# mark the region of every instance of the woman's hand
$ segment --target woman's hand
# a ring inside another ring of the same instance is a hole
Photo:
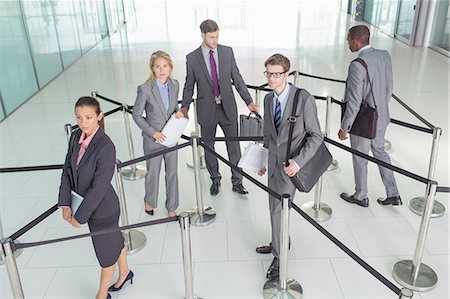
[[[156,132],[152,137],[154,138],[157,143],[161,143],[165,141],[164,140],[166,139],[166,136],[160,132]]]
[[[69,222],[70,222],[72,217],[72,213],[71,208],[67,206],[63,206],[62,209],[62,215],[63,219]]]
[[[258,171],[258,175],[261,176],[263,176],[266,172],[266,168],[264,165],[263,168],[262,168]]]
[[[74,218],[76,217],[72,217],[70,221],[70,224],[74,227],[78,228],[82,225]]]
[[[178,120],[179,119],[184,117],[184,115],[181,111],[177,111],[179,112],[176,112],[175,116]]]

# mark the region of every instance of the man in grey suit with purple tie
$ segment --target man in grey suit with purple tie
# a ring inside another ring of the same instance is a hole
[[[209,147],[214,148],[214,139],[216,134],[217,124],[221,127],[226,137],[238,137],[238,116],[236,102],[232,88],[232,82],[251,112],[256,111],[257,107],[250,95],[237,66],[232,48],[218,44],[219,28],[216,22],[208,19],[201,23],[200,28],[203,41],[201,46],[186,56],[186,80],[184,85],[181,111],[187,117],[188,109],[193,100],[194,86],[196,84],[197,94],[196,110],[198,120],[205,143]],[[217,195],[219,191],[221,176],[219,169],[217,158],[206,150],[205,155],[206,165],[211,177],[212,183],[210,190],[211,195]],[[237,166],[241,154],[239,142],[226,142],[229,161]],[[242,186],[242,175],[232,169],[232,179],[233,191],[243,195],[249,192]]]
[[[388,105],[393,91],[393,79],[391,58],[387,51],[372,48],[369,43],[370,35],[369,29],[362,24],[349,29],[347,39],[349,47],[352,52],[358,52],[358,59],[351,62],[349,67],[344,100],[347,102],[347,108],[343,117],[338,135],[339,139],[344,140],[350,131],[350,141],[352,148],[366,154],[371,150],[374,157],[387,163],[391,163],[390,158],[384,148],[385,133],[390,120]],[[365,207],[369,206],[367,183],[368,163],[366,159],[353,155],[353,163],[355,182],[355,192],[352,196],[344,192],[339,196],[346,201]],[[376,109],[378,116],[376,124],[376,138],[370,139],[351,134],[351,128],[363,100],[370,106]],[[386,198],[376,200],[381,205],[402,205],[393,171],[384,167],[379,166],[379,171],[387,194]]]

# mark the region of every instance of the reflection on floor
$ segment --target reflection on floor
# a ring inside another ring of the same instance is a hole
[[[134,103],[136,87],[147,78],[149,56],[154,50],[163,49],[171,54],[175,64],[173,77],[184,83],[185,55],[200,45],[198,25],[205,18],[217,19],[221,28],[219,41],[233,47],[242,74],[248,85],[260,85],[265,83],[262,73],[264,60],[276,51],[291,57],[292,67],[305,73],[345,80],[348,63],[356,56],[347,49],[345,38],[346,30],[355,23],[346,15],[339,12],[333,1],[322,1],[320,6],[312,2],[286,2],[276,7],[270,2],[151,2],[140,2],[137,16],[97,46],[0,124],[1,136],[1,167],[61,164],[66,152],[66,139],[63,128],[65,123],[74,123],[73,106],[77,98],[94,90],[105,96],[130,105]],[[244,184],[251,194],[240,197],[231,191],[230,172],[220,163],[223,178],[219,196],[209,196],[209,178],[206,170],[202,170],[204,202],[217,210],[217,221],[209,226],[191,228],[195,294],[204,298],[262,298],[265,272],[270,263],[271,256],[258,255],[254,250],[256,245],[269,241],[270,229],[267,195],[245,179]],[[325,173],[322,200],[333,208],[332,219],[321,223],[324,227],[392,282],[392,267],[399,260],[412,258],[421,219],[409,210],[407,205],[396,207],[382,207],[376,204],[375,199],[385,194],[376,166],[369,164],[369,196],[371,203],[367,209],[345,203],[338,196],[341,191],[351,192],[353,188],[351,156],[347,153],[331,145],[330,149],[340,168]],[[398,298],[392,292],[359,266],[294,211],[291,215],[292,248],[289,253],[289,275],[301,283],[305,298]],[[442,128],[435,179],[442,185],[449,185],[449,171],[448,58],[426,48],[412,48],[373,29],[372,45],[389,51],[393,58],[395,94],[431,123]],[[93,298],[97,288],[99,269],[89,238],[26,249],[17,260],[26,298]],[[180,234],[177,222],[138,229],[147,235],[147,244],[144,249],[128,258],[135,275],[134,285],[128,285],[112,298],[184,298],[184,291]],[[9,235],[56,203],[60,171],[0,174],[0,205],[5,237]],[[392,143],[391,156],[393,164],[422,176],[427,176],[432,136],[393,124],[388,128],[387,139]],[[440,281],[434,290],[415,294],[414,298],[449,298],[449,220],[447,211],[444,216],[431,220],[423,261],[437,272]],[[164,182],[162,178],[158,208],[153,218],[143,212],[143,180],[124,182],[130,224],[166,217],[164,206]],[[20,242],[30,242],[87,232],[87,228],[73,229],[63,222],[58,211],[20,238]],[[181,203],[178,212],[189,209],[196,204],[193,171],[185,165],[192,160],[190,147],[179,150],[179,168]],[[129,159],[122,113],[116,113],[106,118],[106,131],[116,145],[118,159],[125,161]],[[297,84],[316,95],[342,98],[344,85],[300,76]],[[400,174],[396,175],[404,203],[417,196],[423,196],[426,186]],[[392,118],[424,126],[395,101],[391,102]],[[132,123],[132,134],[136,156],[142,156],[142,139],[139,129]],[[0,298],[12,297],[4,265],[2,265]],[[339,124],[339,107],[332,107],[331,138],[335,139]],[[296,195],[295,202],[300,205],[315,198],[313,193]],[[322,129],[325,119],[325,102],[317,102]],[[448,208],[448,195],[440,193],[435,197]],[[223,142],[217,142],[216,151],[227,156]],[[240,113],[247,113],[245,105],[237,96]],[[103,111],[117,107],[102,100]],[[192,122],[186,130],[188,135],[194,128]],[[254,175],[265,184],[267,177],[260,178]]]

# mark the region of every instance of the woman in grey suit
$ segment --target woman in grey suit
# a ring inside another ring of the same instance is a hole
[[[118,229],[118,224],[120,212],[118,198],[110,182],[114,173],[115,165],[115,148],[111,140],[104,132],[99,124],[103,122],[103,114],[98,101],[91,97],[80,97],[75,106],[75,114],[79,129],[73,133],[70,140],[60,184],[58,205],[62,210],[63,218],[73,226],[78,227],[87,222],[91,233],[110,229]],[[120,231],[91,237],[98,261],[102,268],[100,286],[95,299],[112,298],[108,291],[116,291],[122,288],[123,284],[129,280],[132,284],[133,272],[128,268],[126,250],[123,237]],[[84,198],[77,210],[73,212],[71,208],[71,193],[72,189]],[[110,286],[114,273],[116,262],[119,267],[119,277],[116,283]]]
[[[169,77],[171,76],[173,65],[170,55],[162,51],[156,51],[151,55],[149,65],[150,69],[150,73],[146,82],[137,88],[137,95],[133,111],[133,118],[137,125],[142,129],[143,141],[143,147],[145,155],[165,149],[160,143],[164,141],[166,137],[160,132],[170,118],[172,114],[176,113],[177,118],[183,117],[182,113],[178,112],[178,102],[179,82]],[[154,209],[157,208],[159,183],[159,179],[162,159],[164,158],[165,165],[166,195],[166,201],[165,206],[168,212],[169,217],[176,216],[176,210],[179,204],[178,178],[177,171],[177,150],[151,159],[146,161],[148,171],[145,182],[145,212],[150,215],[154,215]]]

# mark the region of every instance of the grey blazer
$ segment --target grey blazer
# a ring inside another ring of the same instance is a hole
[[[301,169],[311,158],[317,150],[323,140],[317,115],[317,109],[314,97],[305,90],[300,92],[296,113],[297,119],[294,126],[290,154],[290,158],[294,160]],[[282,172],[284,180],[288,182],[289,178],[282,170],[284,161],[285,163],[290,123],[288,119],[291,115],[294,98],[297,88],[290,84],[290,90],[285,109],[283,113],[279,132],[277,133],[274,122],[274,115],[272,105],[273,93],[266,94],[264,101],[264,147],[269,148],[268,169],[268,176],[272,177],[277,170]],[[304,107],[304,111],[301,111],[301,101],[306,101]],[[306,135],[306,141],[302,146],[302,142]]]
[[[156,81],[147,82],[137,87],[137,96],[133,110],[132,116],[137,125],[141,128],[143,136],[152,137],[156,132],[160,132],[172,114],[178,110],[178,101],[177,103],[179,88],[179,84],[177,80],[171,79],[169,78],[168,82],[169,90],[169,107],[168,112],[165,108],[157,85]],[[141,116],[145,109],[146,117]]]
[[[103,129],[99,128],[90,143],[77,167],[76,163],[80,146],[79,141],[82,131],[78,130],[73,133],[71,137],[62,175],[59,193],[58,206],[70,206],[71,200],[71,186],[68,172],[71,171],[77,187],[75,191],[85,198],[74,216],[77,221],[81,224],[87,223],[89,219],[98,220],[110,217],[119,213],[119,203],[118,198],[111,184],[111,180],[115,170],[116,151],[114,145],[108,136],[104,133]]]
[[[182,107],[188,107],[192,101],[194,90],[194,85],[197,84],[197,112],[198,122],[202,125],[207,125],[215,122],[210,118],[211,113],[216,107],[214,99],[212,80],[210,76],[203,56],[201,46],[186,56],[186,76],[183,94]],[[218,53],[219,85],[222,103],[223,108],[227,117],[231,121],[237,121],[237,108],[231,82],[233,82],[238,92],[247,105],[251,103],[252,99],[237,66],[232,48],[218,44],[217,49]]]
[[[364,49],[358,57],[365,61],[368,67],[369,76],[373,87],[374,100],[372,96],[370,83],[365,69],[361,63],[354,61],[349,64],[347,81],[346,82],[345,99],[347,106],[346,112],[341,123],[341,130],[349,132],[359,110],[363,99],[372,107],[375,107],[374,102],[376,103],[378,116],[377,123],[377,130],[387,127],[390,121],[389,109],[388,106],[393,90],[393,84],[392,65],[390,56],[388,52],[384,50],[380,50],[372,48]]]

